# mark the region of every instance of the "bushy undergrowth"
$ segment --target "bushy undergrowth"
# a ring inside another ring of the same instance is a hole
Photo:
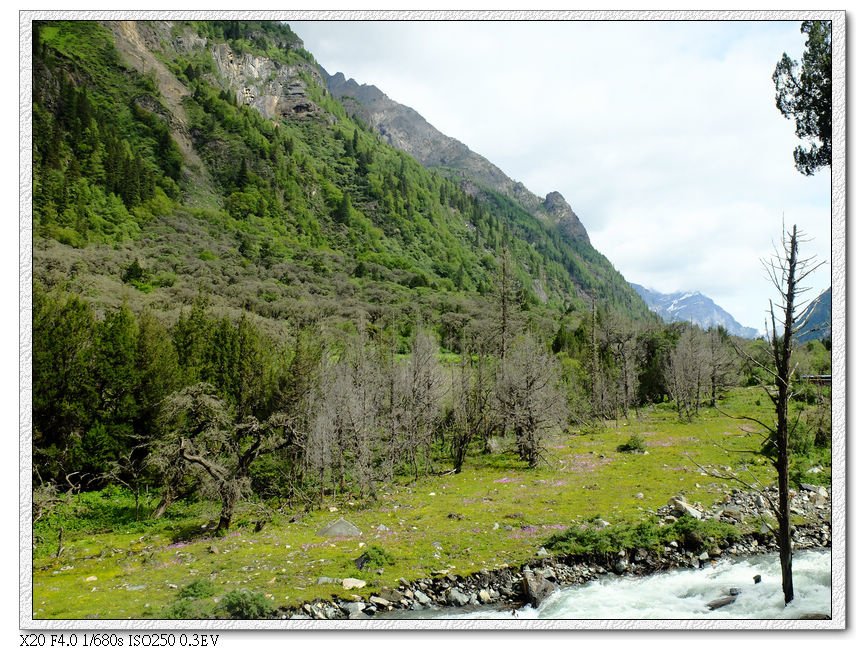
[[[252,619],[261,619],[266,618],[273,613],[274,608],[261,593],[246,591],[248,590],[236,590],[226,594],[221,601],[221,607],[230,618],[247,620]]]
[[[37,544],[34,551],[37,556],[56,552],[56,542],[61,528],[64,535],[70,534],[81,535],[114,532],[140,533],[168,529],[176,526],[178,521],[184,521],[199,514],[204,504],[200,503],[189,504],[178,501],[162,518],[156,519],[151,516],[156,500],[153,495],[140,497],[137,509],[134,495],[127,489],[110,486],[100,491],[50,496],[41,506],[43,514],[33,525],[33,534]]]
[[[739,538],[740,532],[733,526],[720,522],[699,520],[689,517],[682,517],[670,526],[660,526],[650,522],[614,525],[601,528],[593,524],[574,526],[550,537],[545,547],[552,551],[560,554],[594,556],[616,553],[622,550],[629,551],[640,549],[657,552],[665,545],[673,541],[695,551],[703,551],[716,544],[729,542]]]

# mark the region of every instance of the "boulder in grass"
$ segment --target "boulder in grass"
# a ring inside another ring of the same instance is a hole
[[[361,530],[355,525],[340,517],[340,518],[323,528],[317,531],[317,535],[330,538],[341,537],[354,537],[361,536]]]

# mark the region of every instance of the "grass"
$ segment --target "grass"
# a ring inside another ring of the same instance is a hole
[[[218,504],[189,504],[165,521],[130,522],[128,526],[106,527],[105,518],[93,517],[65,534],[63,555],[55,559],[56,542],[47,526],[34,553],[34,618],[154,618],[192,614],[196,616],[226,616],[224,598],[233,591],[260,595],[274,608],[313,600],[366,595],[397,585],[398,579],[416,580],[441,571],[462,574],[520,564],[534,557],[539,548],[557,534],[601,516],[621,532],[604,544],[655,540],[640,523],[654,520],[653,512],[675,495],[684,495],[690,502],[710,505],[738,484],[711,477],[706,470],[728,468],[745,482],[772,482],[772,467],[751,452],[759,448],[759,438],[741,430],[742,422],[707,408],[692,423],[679,422],[673,409],[663,405],[591,432],[570,431],[551,441],[545,465],[529,471],[511,454],[469,457],[462,474],[427,477],[383,491],[373,505],[337,500],[290,523],[291,513],[278,514],[261,532],[253,533],[253,512],[238,514],[239,525],[221,539],[180,535],[218,516]],[[724,404],[725,413],[768,418],[768,405],[756,406],[757,389],[737,389]],[[361,528],[361,538],[325,539],[315,532],[341,516]],[[363,579],[367,587],[349,592],[339,584],[318,584],[318,577]],[[637,433],[644,441],[647,454],[622,454],[615,450]],[[365,553],[378,559],[359,570],[354,561]],[[252,596],[246,596],[250,612],[262,605]]]

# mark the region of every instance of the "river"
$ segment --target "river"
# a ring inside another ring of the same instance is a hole
[[[679,570],[642,577],[607,577],[581,585],[563,588],[552,595],[536,609],[528,605],[516,611],[487,608],[414,612],[402,612],[391,618],[506,619],[622,619],[637,620],[718,619],[771,619],[798,618],[805,614],[831,614],[831,554],[827,549],[795,552],[793,565],[795,600],[788,606],[784,607],[778,558],[776,554],[724,560],[697,570]],[[713,610],[708,609],[707,603],[730,593],[731,587],[741,590],[734,603]],[[755,584],[754,575],[761,575],[761,581]]]

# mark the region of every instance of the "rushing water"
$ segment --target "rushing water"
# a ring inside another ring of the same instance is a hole
[[[698,570],[680,570],[643,577],[607,577],[581,585],[561,589],[544,601],[537,610],[528,605],[516,611],[487,608],[467,610],[430,612],[425,618],[498,619],[767,619],[798,618],[805,614],[831,614],[831,557],[827,550],[795,552],[793,565],[795,600],[788,606],[784,607],[778,557],[774,554],[722,561]],[[734,603],[709,611],[707,603],[728,594],[732,587],[742,590]],[[755,584],[753,577],[759,574],[762,582]]]

